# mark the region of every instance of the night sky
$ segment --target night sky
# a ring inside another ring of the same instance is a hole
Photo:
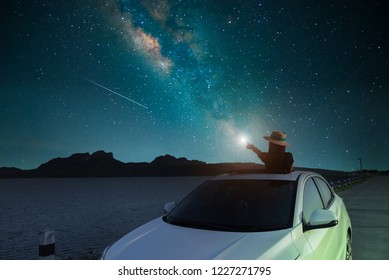
[[[267,150],[268,144],[262,137],[274,130],[284,131],[291,146],[286,149],[294,154],[295,166],[344,170],[358,170],[360,157],[364,168],[389,170],[389,127],[388,120],[389,102],[388,1],[320,1],[160,0],[94,1],[0,1],[0,166],[32,169],[55,157],[67,157],[74,153],[102,150],[113,152],[115,158],[124,162],[151,162],[155,157],[166,154],[209,162],[260,162],[254,153],[246,149],[239,139],[243,136],[262,150]]]

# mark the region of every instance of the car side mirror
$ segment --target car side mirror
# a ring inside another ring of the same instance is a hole
[[[306,231],[314,229],[327,228],[335,226],[338,224],[338,220],[335,213],[333,211],[324,209],[316,209],[312,214],[310,220],[308,224],[304,223],[304,231]]]
[[[173,201],[171,202],[166,203],[163,209],[165,214],[167,214],[172,210],[173,210],[174,207],[175,209],[176,203],[177,202]]]

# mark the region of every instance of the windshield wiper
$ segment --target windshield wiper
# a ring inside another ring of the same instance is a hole
[[[232,226],[216,224],[205,222],[193,221],[185,220],[169,221],[165,218],[164,217],[164,221],[170,224],[176,225],[179,226],[189,227],[203,229],[212,229],[216,230],[233,231],[237,231],[237,228],[236,228]]]
[[[202,229],[217,230],[222,231],[245,232],[254,232],[271,231],[285,229],[288,227],[286,226],[282,226],[276,225],[277,226],[272,226],[238,225],[226,225],[206,222],[196,221],[185,220],[173,219],[167,220],[166,216],[162,218],[166,222],[170,224],[179,226],[195,228]]]

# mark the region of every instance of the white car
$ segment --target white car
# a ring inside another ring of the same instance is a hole
[[[296,171],[287,174],[245,173],[232,173],[220,175],[203,183],[177,204],[172,202],[165,205],[165,215],[149,222],[131,232],[104,250],[102,259],[150,259],[154,260],[169,259],[245,259],[352,259],[351,239],[352,235],[351,222],[343,201],[332,189],[326,180],[319,174],[303,171]]]

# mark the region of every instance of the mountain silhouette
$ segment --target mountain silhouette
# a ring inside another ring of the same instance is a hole
[[[86,153],[77,153],[65,158],[55,158],[39,166],[34,172],[37,177],[106,177],[117,176],[124,172],[125,165],[126,164],[113,158],[113,153],[107,153],[103,151],[98,151],[92,154]]]
[[[93,153],[77,153],[65,158],[55,158],[45,163],[41,164],[38,168],[30,170],[24,170],[6,167],[0,168],[0,178],[47,177],[123,177],[146,176],[210,176],[234,170],[253,169],[263,168],[261,165],[253,163],[230,163],[208,164],[204,162],[196,160],[189,160],[184,157],[177,158],[169,154],[157,157],[150,163],[124,163],[114,158],[113,153],[102,151],[98,151]]]
[[[0,178],[57,178],[98,177],[147,177],[156,176],[160,177],[173,176],[213,176],[232,171],[257,171],[264,168],[263,165],[255,163],[220,163],[210,164],[196,160],[189,160],[184,157],[177,158],[169,154],[156,157],[152,162],[126,163],[116,160],[111,152],[98,151],[93,153],[77,153],[65,158],[55,158],[45,163],[41,164],[38,168],[29,170],[24,170],[12,167],[4,167],[0,168]],[[296,166],[295,170],[308,170],[316,172],[322,175],[329,181],[336,182],[353,175],[354,172],[347,172],[332,170],[305,168],[297,168]]]

